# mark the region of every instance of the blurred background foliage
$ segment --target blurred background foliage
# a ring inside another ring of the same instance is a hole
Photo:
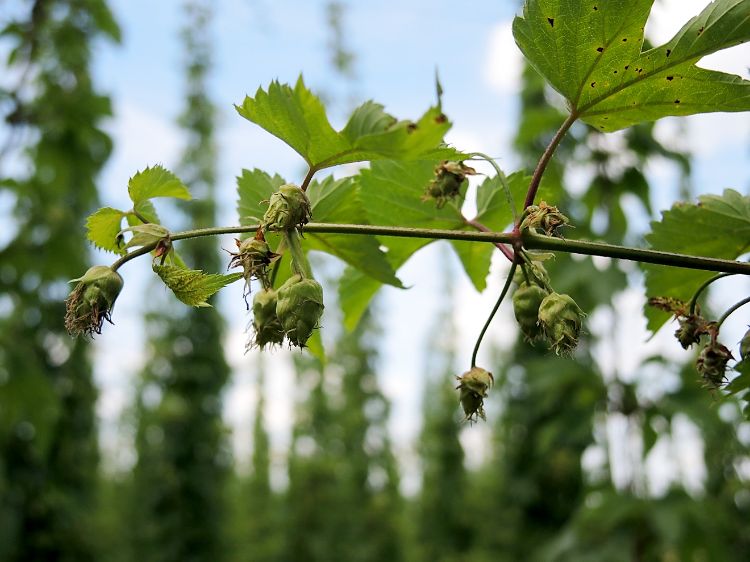
[[[233,456],[222,412],[223,390],[231,374],[223,349],[224,323],[217,310],[197,312],[155,299],[148,314],[148,361],[133,386],[135,399],[127,415],[133,429],[137,460],[130,471],[111,472],[100,468],[90,341],[68,339],[61,326],[68,281],[85,269],[90,256],[79,225],[97,205],[96,179],[113,146],[100,124],[111,113],[110,100],[90,79],[92,50],[100,40],[119,41],[118,27],[104,0],[38,0],[21,3],[20,15],[1,30],[11,48],[4,66],[13,80],[0,93],[3,128],[0,158],[20,153],[24,164],[2,168],[0,190],[14,201],[11,239],[0,251],[0,561],[346,561],[685,560],[750,560],[750,492],[747,481],[748,445],[740,439],[742,418],[734,401],[712,405],[690,365],[682,366],[654,356],[626,381],[615,368],[603,369],[596,352],[620,345],[615,302],[638,277],[637,270],[614,262],[560,255],[548,267],[557,291],[570,293],[588,314],[612,318],[609,329],[588,332],[573,360],[563,360],[521,341],[494,351],[492,366],[498,384],[490,400],[482,463],[469,467],[462,439],[465,431],[452,385],[456,367],[451,272],[444,272],[446,296],[425,359],[426,378],[404,381],[404,392],[423,393],[422,430],[413,452],[395,450],[388,430],[389,406],[377,379],[380,308],[375,304],[354,332],[339,331],[325,366],[305,355],[297,356],[291,442],[280,463],[265,426],[265,378],[272,375],[259,357],[252,353],[257,389],[249,469],[243,469]],[[641,213],[652,214],[649,184],[642,171],[650,158],[669,158],[683,173],[683,196],[690,196],[690,154],[670,150],[654,139],[652,124],[630,128],[615,147],[600,134],[584,126],[573,128],[549,170],[543,192],[554,192],[580,234],[617,243],[638,238],[626,210],[636,201]],[[186,143],[178,171],[200,201],[174,209],[175,220],[203,226],[215,223],[214,187],[216,182],[215,113],[206,84],[213,62],[210,33],[212,2],[185,0],[180,41],[185,73],[185,101],[179,122]],[[553,95],[528,66],[523,72],[519,124],[514,146],[525,168],[530,169],[563,118]],[[698,487],[678,475],[662,494],[647,486],[648,454],[661,443],[678,444],[686,426],[694,431],[705,472]],[[347,46],[344,4],[327,4],[330,62],[354,99],[356,56]],[[188,261],[205,270],[221,270],[218,245],[207,239],[188,246]],[[417,463],[422,482],[416,494],[403,494],[399,470],[404,463]],[[572,195],[565,182],[570,165],[591,170],[588,183]],[[649,372],[670,381],[652,390]],[[352,104],[323,94],[331,104]]]

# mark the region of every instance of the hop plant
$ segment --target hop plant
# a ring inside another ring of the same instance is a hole
[[[303,278],[299,275],[293,275],[279,288],[276,309],[276,314],[281,324],[284,334],[292,346],[304,347],[307,341],[312,334],[313,330],[317,328],[324,309],[322,286],[313,279]]]
[[[277,304],[277,292],[272,289],[263,289],[256,293],[253,299],[253,317],[254,339],[248,343],[247,348],[256,347],[264,349],[268,346],[283,343],[284,331],[281,322],[278,317],[276,312]]]
[[[726,382],[726,370],[728,361],[733,358],[731,352],[723,345],[715,341],[713,341],[703,348],[696,361],[696,368],[703,379],[706,386],[712,389],[717,389],[722,387]]]
[[[285,231],[304,226],[311,218],[311,204],[305,192],[294,184],[285,184],[272,194],[269,201],[269,206],[264,215],[262,223],[263,230],[270,231]]]
[[[570,355],[577,347],[584,314],[570,295],[553,292],[544,298],[539,307],[538,319],[539,325],[545,337],[554,351],[559,355]]]
[[[527,341],[531,342],[543,336],[542,329],[538,321],[540,305],[549,294],[547,290],[537,285],[531,285],[523,284],[514,292],[512,300],[515,317],[524,336]]]
[[[251,239],[249,238],[243,241],[237,240],[238,253],[231,253],[232,257],[229,264],[229,268],[243,267],[243,275],[249,292],[250,281],[253,279],[259,280],[264,288],[270,288],[270,281],[268,275],[268,266],[279,257],[279,254],[272,252],[263,235],[263,231],[259,229],[255,237]]]
[[[447,202],[454,199],[460,195],[463,184],[467,175],[475,175],[476,171],[472,168],[465,165],[461,162],[449,161],[444,161],[435,168],[435,176],[426,187],[422,200],[435,200],[437,209],[444,207]]]
[[[476,421],[480,418],[486,420],[483,404],[489,390],[494,385],[494,378],[492,374],[484,369],[478,367],[474,367],[462,375],[456,378],[460,384],[456,387],[459,392],[459,400],[465,415],[465,420],[470,421]]]
[[[78,283],[71,292],[65,302],[66,306],[65,327],[72,336],[100,334],[104,319],[111,323],[111,313],[116,299],[124,284],[122,277],[114,270],[106,266],[93,266],[81,277],[70,281]]]

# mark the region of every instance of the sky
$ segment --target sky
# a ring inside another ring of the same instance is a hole
[[[434,75],[437,68],[444,91],[444,110],[455,125],[446,140],[462,149],[492,154],[508,173],[518,164],[510,148],[517,119],[521,56],[511,35],[511,22],[519,4],[511,0],[475,0],[458,9],[456,3],[443,0],[345,1],[346,46],[355,53],[355,79],[347,84],[334,74],[330,65],[324,0],[217,0],[213,28],[215,66],[209,90],[218,109],[220,224],[236,224],[235,178],[243,168],[257,167],[299,183],[305,170],[299,157],[281,142],[238,116],[232,106],[274,79],[293,83],[301,73],[312,90],[325,92],[333,103],[332,122],[341,126],[350,101],[374,99],[399,118],[415,118],[435,101]],[[98,86],[112,97],[115,115],[105,126],[114,139],[115,151],[100,180],[102,205],[127,208],[127,178],[150,164],[176,165],[181,149],[181,133],[175,122],[183,107],[183,55],[178,35],[183,19],[179,1],[112,0],[110,4],[123,30],[123,44],[97,46],[94,73]],[[379,369],[382,387],[394,406],[390,428],[398,451],[407,459],[419,430],[419,394],[403,390],[423,385],[426,354],[431,350],[432,317],[445,293],[444,269],[455,272],[452,288],[459,342],[458,373],[468,364],[474,338],[503,281],[504,263],[494,263],[488,290],[479,295],[469,284],[458,263],[443,244],[434,244],[414,257],[399,273],[409,290],[384,289],[378,301],[385,332]],[[144,360],[142,313],[148,301],[165,297],[148,290],[148,260],[134,260],[123,269],[127,285],[117,304],[114,322],[96,343],[96,371],[102,394],[97,408],[103,422],[102,443],[113,466],[126,466],[134,459],[120,417],[133,398],[134,380]],[[750,181],[750,114],[712,114],[681,119],[662,119],[655,134],[667,144],[688,148],[695,154],[694,183],[702,192],[719,192],[727,186],[746,192]],[[225,417],[233,429],[233,441],[241,462],[251,448],[251,422],[255,401],[254,374],[259,357],[244,353],[246,314],[239,283],[223,291],[218,304],[229,320],[226,351],[235,374],[226,395]],[[293,414],[290,351],[266,354],[268,411],[266,419],[276,451],[284,451]],[[650,339],[640,315],[643,299],[637,287],[621,296],[620,308],[629,321],[627,339],[644,343],[624,358],[623,374],[634,373],[639,359],[659,350],[682,358],[668,331]],[[708,2],[695,0],[657,0],[646,32],[654,43],[665,42]],[[654,185],[654,204],[657,209],[669,208],[675,195],[676,170],[663,162],[655,162],[647,172]],[[700,65],[748,76],[750,46],[744,45],[706,58]],[[488,427],[475,426],[463,432],[470,464],[480,462]],[[488,337],[502,346],[512,325],[510,308],[504,306]],[[618,342],[603,348],[603,355],[615,362]],[[606,326],[608,319],[594,317],[589,322]],[[95,258],[106,264],[112,257],[95,253]],[[230,237],[221,244],[232,248]]]

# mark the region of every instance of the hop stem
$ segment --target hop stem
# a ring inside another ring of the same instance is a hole
[[[303,278],[308,279],[312,279],[313,277],[312,271],[309,263],[300,244],[298,231],[294,230],[289,230],[284,232],[284,239],[290,252],[292,260],[292,269]]]
[[[514,260],[512,264],[502,291],[495,305],[487,319],[479,335],[474,348],[472,356],[471,365],[472,368],[476,367],[476,362],[479,349],[484,336],[488,328],[500,306],[506,295],[510,287],[517,265],[517,261]]]

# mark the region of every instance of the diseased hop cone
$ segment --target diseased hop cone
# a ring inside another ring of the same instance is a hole
[[[65,327],[72,336],[100,334],[104,320],[111,322],[111,313],[116,299],[124,284],[122,277],[108,266],[93,266],[81,277],[70,281],[78,282],[65,301],[66,306]]]
[[[679,327],[674,334],[684,349],[688,349],[692,344],[699,343],[701,336],[707,333],[706,330],[708,324],[705,319],[695,314],[684,317],[678,319]]]
[[[278,290],[278,295],[276,309],[276,314],[281,323],[284,333],[291,345],[303,347],[318,325],[324,309],[322,287],[316,280],[303,278],[299,275],[293,275]]]
[[[459,399],[467,421],[476,421],[480,418],[486,420],[483,404],[489,390],[494,385],[494,378],[490,372],[478,367],[474,367],[462,375],[456,378],[460,384],[456,387],[459,391]]]
[[[553,292],[544,298],[539,308],[538,321],[543,334],[557,355],[570,355],[577,346],[584,314],[575,302],[569,295]]]
[[[731,352],[723,345],[715,341],[713,341],[703,348],[696,361],[696,369],[702,377],[706,386],[712,389],[716,389],[720,388],[727,382],[725,375],[728,361],[733,358]]]
[[[229,264],[229,268],[242,267],[247,288],[252,279],[258,279],[264,288],[270,288],[270,282],[268,276],[268,267],[279,255],[271,251],[269,246],[262,236],[262,231],[260,231],[260,237],[250,238],[243,240],[245,241],[236,240],[238,248],[238,253],[232,253],[232,258]]]
[[[277,304],[277,292],[272,289],[263,289],[256,293],[253,299],[253,317],[254,339],[252,342],[248,342],[247,349],[256,346],[264,350],[266,346],[283,343],[284,331],[276,312]]]
[[[263,230],[272,231],[285,231],[300,227],[311,220],[311,204],[305,192],[294,184],[284,184],[269,199],[269,206],[264,215],[262,223]]]
[[[473,175],[477,173],[474,169],[463,164],[463,162],[449,161],[444,161],[435,168],[435,176],[426,187],[422,200],[435,200],[437,209],[442,208],[447,202],[454,199],[460,195],[461,189],[467,175]]]
[[[547,290],[537,285],[528,285],[524,283],[514,292],[512,300],[515,317],[524,336],[527,341],[531,342],[543,336],[542,329],[538,321],[540,307],[542,302],[549,294]]]

